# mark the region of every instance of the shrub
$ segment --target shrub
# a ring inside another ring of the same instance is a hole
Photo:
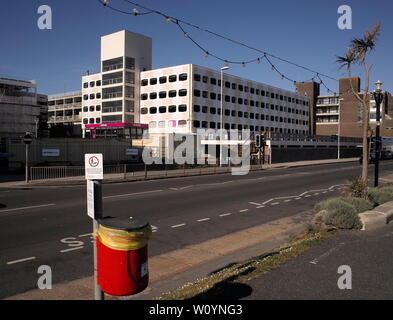
[[[331,212],[325,217],[325,224],[327,225],[331,225],[341,229],[360,229],[362,226],[362,224],[357,213],[355,211],[343,209],[343,210],[339,211]]]
[[[315,207],[316,212],[327,211],[327,213],[323,215],[323,224],[333,226],[340,229],[359,229],[362,225],[359,218],[357,213],[362,209],[372,207],[372,205],[365,202],[354,200],[350,198],[331,198],[318,203]],[[369,209],[363,210],[365,211]]]
[[[389,201],[393,201],[393,187],[384,187],[370,188],[368,192],[368,197],[371,202],[376,206],[377,206]]]
[[[350,194],[352,197],[361,198],[366,198],[367,196],[367,184],[365,183],[364,182],[361,177],[355,177],[350,181],[349,188]]]
[[[342,197],[344,198],[339,198],[341,199],[345,202],[355,207],[357,213],[359,213],[367,211],[373,209],[374,206],[373,203],[368,200],[360,198],[354,197]]]

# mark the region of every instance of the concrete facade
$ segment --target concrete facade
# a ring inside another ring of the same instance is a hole
[[[89,75],[82,77],[82,124],[83,136],[86,137],[86,132],[90,132],[86,125],[96,124],[117,123],[139,123],[140,119],[139,115],[140,77],[140,72],[152,69],[152,42],[151,38],[124,30],[101,37],[101,50],[100,73]]]
[[[21,138],[27,131],[34,135],[34,136],[44,129],[47,121],[47,95],[37,94],[37,86],[35,81],[28,81],[0,78],[0,139]]]

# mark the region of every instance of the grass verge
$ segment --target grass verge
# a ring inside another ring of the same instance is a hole
[[[253,278],[263,275],[265,273],[275,269],[289,260],[294,258],[312,247],[321,243],[334,233],[325,231],[320,233],[306,232],[302,233],[290,240],[288,244],[284,246],[257,257],[252,258],[240,263],[236,263],[216,272],[205,278],[197,280],[196,282],[187,284],[171,292],[163,294],[158,300],[185,300],[189,299],[194,300],[229,299],[235,298],[233,295],[235,290],[236,284],[240,284],[245,283]]]

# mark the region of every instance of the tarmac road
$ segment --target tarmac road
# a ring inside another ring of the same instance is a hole
[[[150,257],[198,243],[257,225],[312,209],[318,201],[341,192],[344,184],[351,178],[360,174],[360,167],[357,162],[292,168],[283,168],[252,172],[246,176],[218,175],[189,177],[103,185],[104,215],[127,217],[132,216],[146,218],[153,227],[154,233],[149,245]],[[58,187],[23,188],[15,189],[0,188],[0,221],[1,225],[0,240],[0,299],[35,288],[39,275],[36,271],[40,265],[49,265],[52,269],[54,283],[64,282],[88,276],[93,272],[91,235],[92,223],[86,212],[86,186],[62,186]],[[393,172],[392,161],[381,162],[381,175]]]

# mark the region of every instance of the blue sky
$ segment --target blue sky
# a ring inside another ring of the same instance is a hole
[[[79,90],[81,86],[81,76],[89,69],[91,73],[99,71],[100,36],[123,29],[147,35],[153,39],[153,68],[189,63],[197,64],[219,70],[223,63],[211,57],[205,58],[203,52],[181,33],[177,26],[154,14],[135,17],[114,12],[100,5],[97,0],[3,0],[0,9],[0,76],[37,80],[39,91],[48,94]],[[371,83],[379,79],[384,83],[384,89],[393,91],[393,43],[392,39],[393,23],[391,16],[393,5],[392,0],[369,1],[361,0],[278,0],[274,1],[254,0],[135,0],[140,3],[203,27],[336,78],[346,76],[344,70],[339,70],[335,60],[335,55],[344,53],[353,37],[358,37],[378,21],[382,22],[383,31],[375,50],[368,59],[373,64]],[[229,60],[247,60],[259,57],[258,53],[187,27],[190,35],[211,52]],[[228,73],[294,91],[293,84],[280,78],[266,62],[249,64],[245,67],[232,65]],[[345,4],[351,6],[353,17],[353,30],[343,30],[337,28],[338,7]],[[53,16],[53,30],[38,30],[37,23],[39,16],[37,10],[40,5],[51,5]],[[279,70],[289,77],[299,81],[307,80],[314,76],[312,73],[272,60]],[[111,0],[110,5],[131,11],[135,7],[122,0]],[[326,80],[326,84],[333,90],[337,90],[338,82]],[[361,70],[356,68],[353,75],[361,75]]]

